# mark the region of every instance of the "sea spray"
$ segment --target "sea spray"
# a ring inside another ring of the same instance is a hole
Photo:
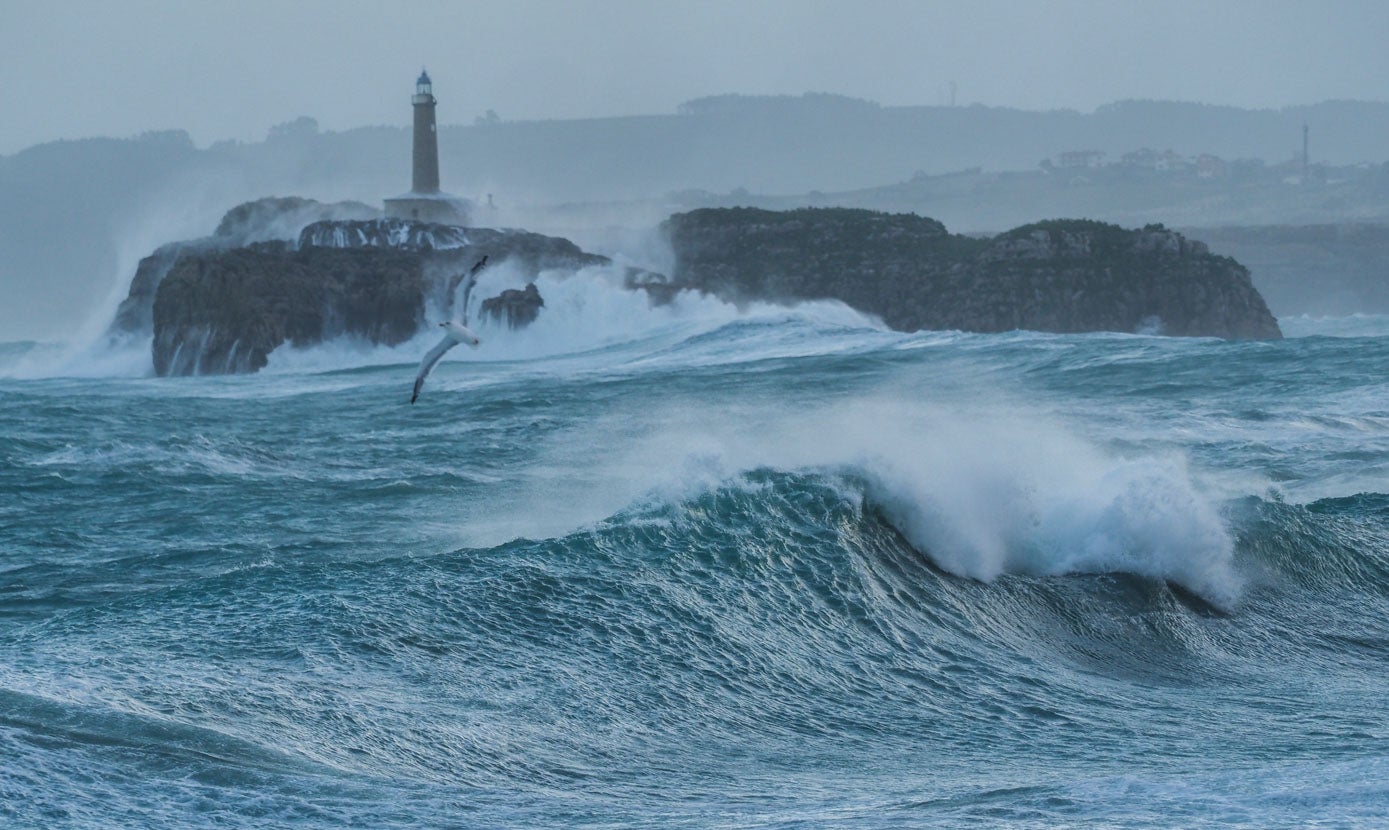
[[[602,491],[637,493],[648,487],[668,498],[683,498],[753,470],[815,471],[862,481],[867,502],[881,509],[894,525],[941,568],[961,576],[988,581],[1004,573],[1039,575],[1122,572],[1176,582],[1213,603],[1229,607],[1239,596],[1239,580],[1232,568],[1233,541],[1221,517],[1217,499],[1207,493],[1183,457],[1171,453],[1128,458],[1101,451],[1046,415],[1032,414],[1020,403],[997,399],[984,411],[935,402],[912,402],[880,392],[850,403],[829,402],[809,409],[744,408],[725,411],[718,421],[668,411],[650,420],[613,472],[614,477],[636,476],[624,485],[610,480]]]
[[[607,366],[626,363],[651,368],[661,363],[663,351],[677,349],[670,361],[686,364],[693,359],[690,341],[738,325],[752,326],[759,349],[749,352],[720,334],[708,342],[713,351],[703,359],[709,363],[817,353],[846,347],[841,337],[805,336],[805,326],[782,327],[783,322],[800,322],[832,329],[838,335],[852,330],[870,336],[883,332],[881,323],[836,301],[805,302],[790,307],[758,302],[741,307],[711,296],[685,291],[668,303],[654,303],[644,291],[627,288],[622,268],[590,266],[575,273],[544,271],[535,282],[546,302],[535,322],[520,330],[477,313],[482,299],[525,284],[525,272],[504,262],[483,270],[473,291],[468,323],[484,341],[478,349],[450,351],[439,365],[534,361],[575,356],[601,360]],[[286,344],[272,352],[264,372],[297,373],[416,362],[440,339],[434,327],[426,324],[412,340],[393,346],[375,345],[359,338],[342,337],[302,349]],[[436,300],[427,303],[423,320],[431,323],[462,316],[460,291],[452,313]],[[767,350],[767,335],[792,335],[780,351]]]
[[[140,378],[153,376],[151,353],[152,337],[143,335],[126,335],[108,336],[103,334],[82,339],[42,344],[21,354],[0,355],[0,377],[19,379],[65,378]]]

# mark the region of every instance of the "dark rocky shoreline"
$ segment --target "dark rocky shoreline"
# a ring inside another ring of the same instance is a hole
[[[305,227],[296,246],[283,242],[181,254],[159,284],[152,307],[153,359],[158,375],[254,372],[266,365],[269,353],[285,343],[299,348],[342,336],[356,337],[375,344],[394,345],[410,339],[425,325],[426,301],[432,298],[435,306],[451,314],[454,290],[467,272],[485,256],[492,262],[507,262],[533,279],[543,270],[575,271],[587,266],[610,264],[607,258],[585,253],[567,240],[527,232],[431,225],[394,220],[323,221]],[[543,302],[531,283],[526,291],[507,290],[481,303],[481,311],[515,327],[532,321]]]
[[[1053,220],[1027,225],[988,239],[949,234],[941,223],[914,215],[834,208],[781,211],[734,208],[698,210],[673,216],[661,226],[674,249],[677,266],[670,282],[674,288],[706,291],[733,300],[838,299],[903,331],[938,328],[988,333],[1022,329],[1062,333],[1155,331],[1172,335],[1252,339],[1281,338],[1277,323],[1242,266],[1230,258],[1211,255],[1205,245],[1157,225],[1134,231],[1089,220]]]
[[[676,257],[669,276],[628,268],[627,285],[659,304],[686,290],[710,293],[732,302],[837,299],[900,330],[941,329],[987,332],[1027,329],[1062,333],[1110,331],[1233,338],[1281,338],[1278,326],[1242,265],[1159,225],[1136,230],[1084,220],[1053,220],[1025,226],[988,239],[953,234],[930,218],[853,209],[802,209],[782,212],[730,207],[672,215],[661,227]],[[235,208],[212,237],[164,246],[143,260],[112,327],[113,333],[152,333],[154,369],[161,375],[256,372],[280,345],[302,347],[345,335],[388,346],[407,341],[425,325],[426,306],[449,312],[461,278],[484,257],[519,271],[529,283],[480,300],[480,312],[516,329],[532,323],[545,304],[533,281],[543,271],[571,272],[612,261],[582,250],[568,240],[519,230],[464,228],[376,218],[320,218],[345,209],[303,200],[264,200]],[[288,238],[265,239],[289,210],[300,228]]]

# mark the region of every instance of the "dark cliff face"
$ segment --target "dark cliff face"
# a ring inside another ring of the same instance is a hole
[[[297,197],[270,197],[238,205],[227,212],[211,236],[164,245],[140,261],[126,298],[119,306],[110,329],[111,335],[147,334],[152,331],[155,296],[162,281],[183,256],[243,247],[265,242],[294,240],[306,225],[330,219],[341,222],[370,219],[380,212],[359,202],[324,203]]]
[[[975,261],[981,292],[963,317],[982,321],[988,330],[1025,329],[1060,332],[1109,331],[1143,331],[1179,336],[1213,336],[1237,339],[1269,339],[1282,337],[1276,321],[1251,281],[1248,271],[1232,259],[1211,255],[1204,243],[1190,240],[1157,224],[1135,231],[1093,221],[1067,220],[1031,224],[995,237]]]
[[[672,216],[663,226],[678,260],[671,284],[710,292],[735,300],[766,299],[776,301],[832,298],[879,317],[897,330],[942,329],[989,332],[1023,329],[1058,332],[1117,331],[1236,338],[1276,338],[1282,335],[1245,269],[1229,258],[1212,256],[1204,246],[1156,225],[1137,231],[1085,220],[1059,220],[1025,226],[988,240],[951,235],[938,222],[908,214],[886,214],[856,209],[806,209],[784,212],[740,208],[700,210]]]
[[[384,250],[352,251],[325,249],[297,252],[265,246],[191,255],[181,258],[159,286],[153,310],[155,370],[161,375],[253,372],[265,366],[269,353],[282,344],[307,345],[339,335],[351,335],[386,344],[402,343],[416,332],[423,310],[423,281],[418,257],[406,252]]]
[[[141,259],[127,295],[118,308],[110,329],[112,334],[149,333],[153,328],[153,307],[157,291],[162,281],[183,256],[215,247],[198,241],[172,243],[161,246],[148,256]]]
[[[423,324],[427,303],[451,314],[454,291],[470,269],[484,257],[534,277],[544,269],[574,270],[611,261],[584,252],[568,240],[525,232],[432,225],[395,220],[321,221],[305,227],[295,242],[267,242],[229,249],[184,248],[165,255],[174,259],[154,292],[152,315],[154,365],[158,375],[175,375],[255,372],[265,365],[271,352],[285,343],[299,348],[341,336],[357,337],[376,344],[393,345],[412,338]],[[516,326],[531,322],[543,303],[532,285],[525,291],[502,292],[500,302],[493,298],[497,316]]]

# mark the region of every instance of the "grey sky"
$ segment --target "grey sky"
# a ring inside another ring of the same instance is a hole
[[[932,2],[887,0],[700,0],[693,2],[614,0],[498,0],[494,2],[149,2],[91,3],[0,1],[0,155],[53,139],[133,135],[149,129],[186,128],[200,145],[223,139],[259,140],[270,126],[307,114],[331,131],[372,124],[407,124],[409,87],[422,64],[434,76],[442,123],[466,123],[490,108],[506,119],[561,118],[671,112],[682,100],[711,94],[833,92],[895,104],[944,104],[955,81],[959,103],[1086,110],[1124,98],[1156,98],[1268,108],[1338,98],[1389,99],[1389,4],[1382,0],[1101,2],[1094,0]]]

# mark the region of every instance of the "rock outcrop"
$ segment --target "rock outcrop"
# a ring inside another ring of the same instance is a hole
[[[483,316],[503,322],[512,329],[524,327],[534,322],[544,304],[543,299],[534,283],[527,284],[524,290],[508,289],[501,292],[498,296],[485,300],[481,305],[480,310]]]
[[[171,269],[183,256],[209,250],[220,250],[223,246],[215,244],[211,237],[200,240],[170,243],[159,247],[154,252],[140,260],[126,297],[118,307],[109,331],[110,336],[149,334],[153,328],[153,308],[158,288]]]
[[[1027,225],[987,240],[951,234],[937,221],[909,214],[889,214],[857,209],[804,209],[782,212],[737,208],[698,210],[673,216],[662,225],[677,259],[670,287],[710,292],[734,301],[836,299],[878,317],[897,330],[943,329],[989,332],[1023,329],[1063,333],[1110,331],[1257,339],[1282,337],[1276,321],[1251,283],[1248,271],[1230,258],[1211,255],[1205,246],[1155,224],[1138,231],[1086,220],[1056,220]]]
[[[303,346],[341,335],[357,336],[376,343],[395,344],[411,338],[419,326],[425,285],[418,256],[405,251],[322,249],[295,252],[283,244],[261,243],[250,247],[185,255],[174,265],[159,287],[153,309],[153,359],[157,375],[217,374],[253,372],[265,366],[269,353],[284,343]]]
[[[455,291],[465,274],[484,257],[532,279],[543,270],[572,270],[611,263],[607,258],[586,253],[568,240],[522,231],[432,225],[393,219],[312,222],[291,241],[270,241],[232,248],[166,246],[150,260],[164,271],[155,288],[150,316],[155,370],[160,375],[175,375],[255,372],[267,363],[269,354],[283,344],[302,347],[344,335],[378,344],[394,345],[413,337],[424,323],[425,308],[431,306],[451,314]],[[543,303],[532,282],[525,291],[509,290],[482,303],[514,328],[533,321]]]
[[[371,219],[380,215],[378,210],[358,202],[321,203],[314,200],[296,197],[270,197],[239,205],[226,212],[212,236],[163,245],[139,262],[126,299],[119,306],[110,329],[112,335],[147,334],[152,330],[155,296],[160,284],[177,262],[186,255],[228,250],[264,242],[296,239],[305,225],[326,220],[346,221]]]

